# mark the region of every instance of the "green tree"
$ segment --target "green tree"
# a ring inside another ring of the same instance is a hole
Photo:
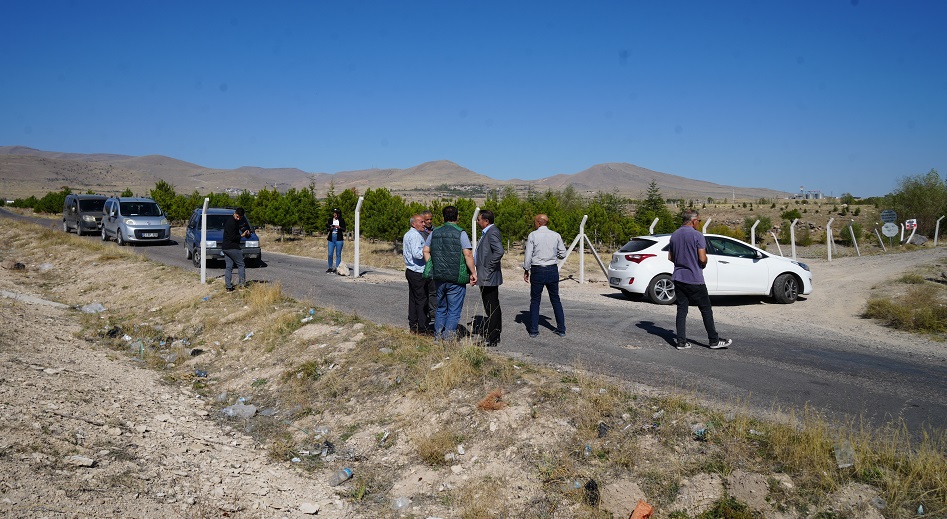
[[[907,177],[901,179],[896,190],[885,198],[886,205],[897,213],[901,220],[913,218],[917,219],[918,225],[917,233],[932,236],[937,218],[944,215],[947,210],[947,184],[933,168],[927,174]]]
[[[801,214],[799,210],[794,208],[795,209],[784,211],[780,215],[782,219],[786,220],[791,221],[795,219],[801,218]]]
[[[131,197],[135,196],[131,188],[125,188],[120,194],[121,197]]]
[[[755,235],[756,239],[755,240],[757,244],[761,243],[766,234],[772,227],[772,222],[770,218],[765,216],[760,218],[749,217],[745,217],[743,227],[743,231],[747,237],[748,242],[752,240],[751,235],[751,229],[758,219],[760,223],[756,227]]]
[[[657,185],[656,181],[652,180],[649,186],[644,200],[639,203],[635,211],[635,221],[644,229],[648,229],[655,217],[660,218],[654,232],[662,233],[673,232],[679,225],[679,219],[675,219],[664,200]]]
[[[35,201],[35,202],[32,206],[35,212],[38,212],[54,214],[62,212],[66,196],[72,193],[70,188],[64,185],[59,192],[49,192],[40,199]]]

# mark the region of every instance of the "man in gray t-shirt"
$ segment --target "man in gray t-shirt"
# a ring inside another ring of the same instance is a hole
[[[677,309],[676,322],[676,330],[677,334],[675,348],[686,349],[691,347],[686,335],[686,320],[690,303],[698,306],[708,335],[709,347],[713,349],[727,348],[732,343],[732,339],[720,339],[715,327],[712,308],[702,270],[707,265],[706,242],[704,236],[698,229],[701,220],[697,211],[689,210],[682,214],[683,225],[671,235],[667,258],[675,264],[672,277],[675,287]]]

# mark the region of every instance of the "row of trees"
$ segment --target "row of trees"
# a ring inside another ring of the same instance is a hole
[[[587,231],[596,242],[612,246],[623,243],[630,236],[646,233],[654,218],[660,218],[655,232],[672,232],[680,224],[653,181],[643,200],[637,201],[611,193],[598,193],[590,197],[582,197],[570,186],[561,191],[529,192],[520,197],[511,187],[490,192],[480,207],[494,211],[497,223],[507,239],[522,240],[533,230],[532,217],[537,214],[547,214],[551,222],[550,226],[566,236],[577,235],[583,215],[588,215]],[[340,209],[351,230],[359,193],[351,188],[336,194],[331,186],[325,197],[319,198],[314,188],[291,189],[283,193],[265,188],[255,194],[245,191],[235,196],[225,193],[200,194],[196,191],[188,195],[176,193],[174,186],[164,181],[160,181],[146,194],[157,202],[172,221],[179,224],[185,222],[195,208],[201,207],[206,195],[212,207],[244,207],[253,225],[273,225],[285,230],[298,229],[307,234],[323,232],[334,208]],[[436,226],[441,224],[441,210],[449,204],[458,207],[462,223],[470,220],[478,204],[471,198],[441,198],[425,202],[407,201],[384,188],[365,190],[360,223],[362,235],[370,239],[396,240],[406,232],[410,216],[429,209],[433,212]],[[72,192],[67,186],[58,191],[48,193],[40,199],[33,197],[15,200],[14,206],[33,208],[36,212],[57,213],[61,211],[65,197]],[[120,196],[136,196],[129,189]]]

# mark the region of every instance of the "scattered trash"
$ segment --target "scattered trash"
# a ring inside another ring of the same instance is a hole
[[[253,331],[249,332],[248,332],[244,338],[243,341],[246,341],[253,337],[254,333]]]
[[[653,511],[653,507],[647,503],[643,500],[639,500],[629,519],[650,519],[652,515]]]
[[[199,348],[194,348],[189,351],[189,355],[193,357],[196,356],[200,355],[204,353],[204,350]]]
[[[841,469],[851,467],[854,465],[854,456],[855,458],[854,450],[850,442],[846,439],[839,442],[835,447],[835,456],[837,463],[837,467]]]
[[[322,444],[320,453],[321,457],[326,457],[335,453],[335,445],[327,440],[322,443]]]
[[[653,413],[652,418],[655,419],[659,419],[663,417],[665,413],[665,412],[663,409]]]
[[[389,437],[390,435],[389,431],[385,430],[383,434],[379,441],[379,445],[383,445]]]
[[[691,429],[694,435],[694,439],[698,441],[706,441],[707,427],[702,423],[691,425]]]
[[[923,505],[919,505],[917,512],[917,515],[922,516],[920,515],[924,515],[924,509]]]
[[[253,417],[256,413],[257,409],[254,405],[235,404],[222,409],[222,413],[226,416],[236,418],[241,418],[248,419]]]
[[[591,445],[587,444],[584,449],[583,453],[585,457],[590,457],[593,453],[593,451]]]
[[[391,507],[392,511],[402,511],[406,509],[410,506],[412,502],[410,498],[406,497],[399,497],[392,500]]]
[[[240,397],[239,396],[238,401],[241,404],[245,404],[246,402],[246,398],[244,397]]]
[[[460,455],[464,455],[465,453],[465,448],[463,444],[459,444],[457,447],[457,453]]]
[[[593,479],[589,479],[584,487],[585,493],[585,500],[586,504],[592,507],[598,507],[600,499],[600,493],[599,488],[597,482]]]
[[[316,426],[313,430],[313,435],[317,438],[328,435],[330,431],[329,427],[324,425],[319,425],[321,426]]]
[[[304,318],[299,322],[303,323],[307,323],[312,321],[313,320],[313,316],[309,316]]]
[[[3,268],[10,270],[25,270],[26,267],[23,263],[10,260],[12,261],[3,262]]]
[[[209,301],[211,298],[212,297],[208,295],[208,296],[203,297],[202,300],[203,301]]]
[[[297,463],[301,462],[301,459],[298,457],[294,457],[289,460],[293,463]]]
[[[106,311],[106,308],[102,304],[98,303],[93,303],[81,307],[81,311],[84,313],[98,313]]]
[[[581,392],[581,388],[576,386],[570,388],[572,392],[576,393],[580,393]]]
[[[309,308],[308,312],[310,316],[314,315],[314,308]]]
[[[607,435],[609,428],[609,426],[604,422],[599,422],[598,427],[598,438],[603,438]]]
[[[483,410],[498,410],[506,407],[506,403],[501,401],[502,395],[502,389],[495,389],[489,393],[477,404],[477,408]]]
[[[351,478],[353,474],[352,470],[349,468],[343,468],[337,472],[330,478],[329,483],[330,486],[337,486]]]
[[[126,341],[124,342],[129,342],[133,339],[130,335],[126,334],[122,336],[122,340]]]
[[[199,377],[200,378],[204,378],[208,376],[208,371],[206,370],[199,369],[195,369],[195,376]]]
[[[44,263],[38,266],[38,270],[41,272],[45,272],[54,268],[54,266],[50,263]]]
[[[262,416],[270,417],[275,415],[277,411],[275,408],[267,408],[262,410],[259,414]]]

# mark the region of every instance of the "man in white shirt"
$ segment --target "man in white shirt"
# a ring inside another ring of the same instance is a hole
[[[524,266],[524,281],[530,283],[530,319],[527,332],[532,339],[538,336],[539,308],[543,288],[548,291],[550,303],[552,304],[556,322],[555,334],[564,338],[566,331],[564,314],[559,295],[559,282],[558,261],[565,257],[566,250],[561,235],[547,228],[549,220],[546,214],[539,214],[534,217],[534,225],[537,229],[530,233],[526,244]]]

